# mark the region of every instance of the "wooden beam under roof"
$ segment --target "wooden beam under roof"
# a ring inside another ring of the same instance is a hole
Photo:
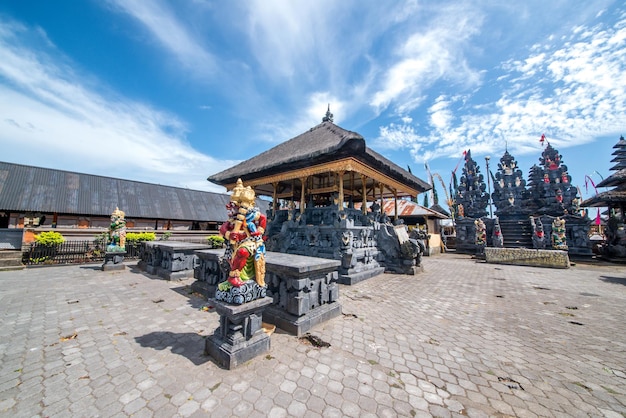
[[[244,181],[244,185],[252,187],[257,193],[270,196],[273,194],[273,183],[276,182],[280,183],[294,180],[298,180],[302,178],[332,172],[354,172],[365,176],[375,184],[381,183],[389,190],[394,190],[396,196],[408,196],[417,197],[421,192],[376,170],[366,165],[353,157],[349,157],[327,163],[307,167],[295,170],[292,170]],[[236,183],[234,183],[224,185],[228,190],[232,190]]]

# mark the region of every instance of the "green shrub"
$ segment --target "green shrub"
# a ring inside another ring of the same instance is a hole
[[[154,241],[156,238],[156,234],[153,232],[142,232],[138,233],[130,232],[126,234],[126,242],[129,243],[135,243],[147,241]]]
[[[42,232],[35,236],[35,240],[38,244],[52,247],[63,243],[66,239],[60,233],[52,231]]]
[[[172,232],[171,232],[167,231],[169,232],[164,232],[159,239],[161,241],[167,241],[172,236]]]
[[[216,235],[212,235],[207,237],[208,243],[214,248],[222,248],[224,244],[225,240],[222,236]]]

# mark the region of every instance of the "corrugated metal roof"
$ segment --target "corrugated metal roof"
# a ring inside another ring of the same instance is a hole
[[[0,162],[0,211],[53,213],[81,215],[109,216],[116,207],[124,211],[129,218],[137,218],[223,222],[227,220],[226,205],[231,197],[226,194],[214,193],[107,177],[23,165],[4,162]],[[264,201],[257,201],[262,211],[267,209],[268,203]]]

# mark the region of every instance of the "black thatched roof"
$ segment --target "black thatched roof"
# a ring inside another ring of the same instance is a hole
[[[450,216],[450,213],[443,208],[443,207],[438,204],[435,204],[430,207],[431,211],[432,210],[440,213],[448,217]]]
[[[608,177],[596,185],[596,187],[614,187],[626,183],[626,168],[618,171],[612,174]]]
[[[599,193],[591,198],[587,199],[581,203],[581,207],[596,207],[617,206],[620,204],[626,204],[626,188],[618,188],[616,189]]]
[[[19,212],[34,212],[102,216],[109,216],[116,207],[124,211],[128,218],[137,218],[222,222],[227,220],[225,205],[230,200],[230,195],[200,191],[66,171],[0,162],[0,211]]]
[[[359,134],[342,128],[329,121],[325,121],[303,133],[233,167],[208,177],[209,181],[222,185],[233,184],[240,178],[244,181],[255,179],[269,175],[333,161],[344,157],[353,157],[389,176],[421,192],[428,190],[432,187],[427,183],[408,172],[366,146],[364,138]]]

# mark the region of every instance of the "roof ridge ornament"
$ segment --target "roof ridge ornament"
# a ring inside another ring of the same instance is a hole
[[[330,106],[328,103],[328,108],[326,113],[322,120],[322,122],[334,122],[333,119],[333,115],[330,111]]]

